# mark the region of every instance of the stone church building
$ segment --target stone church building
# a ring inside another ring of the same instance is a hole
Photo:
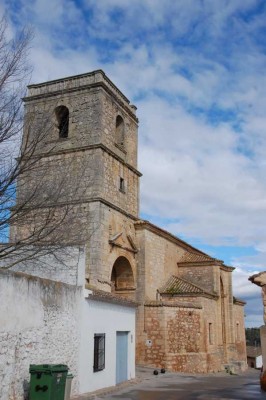
[[[32,223],[28,220],[11,228],[11,242],[27,235],[51,210],[60,222],[53,233],[55,239],[70,245],[83,243],[86,247],[86,265],[84,286],[88,289],[94,288],[133,300],[138,303],[136,326],[136,363],[176,371],[203,373],[222,370],[227,364],[245,368],[246,364],[243,302],[232,295],[232,276],[233,268],[197,249],[157,226],[139,218],[139,183],[141,175],[137,166],[138,130],[138,120],[135,107],[100,69],[93,72],[29,86],[28,95],[25,99],[25,122],[24,147],[36,139],[34,151],[39,156],[38,167],[28,171],[19,179],[17,193],[17,204],[29,202],[35,216]],[[33,189],[39,201],[27,198]]]

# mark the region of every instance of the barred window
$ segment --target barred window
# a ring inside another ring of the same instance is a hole
[[[94,372],[100,371],[104,369],[105,367],[105,334],[95,334],[94,337],[94,364],[93,368]]]

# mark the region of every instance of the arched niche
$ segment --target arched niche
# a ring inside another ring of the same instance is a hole
[[[116,118],[116,131],[115,135],[116,139],[116,143],[121,146],[124,146],[125,134],[125,124],[123,119],[119,114]]]
[[[67,107],[63,105],[56,107],[55,111],[55,115],[57,120],[57,124],[59,136],[59,138],[66,138],[68,137],[69,123],[69,111]]]
[[[127,297],[132,298],[135,290],[135,285],[133,271],[130,263],[126,257],[122,256],[118,257],[113,265],[111,275],[112,293],[113,293]]]

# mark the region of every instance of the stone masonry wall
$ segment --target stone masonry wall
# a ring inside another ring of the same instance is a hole
[[[126,166],[107,153],[103,152],[102,156],[102,160],[104,172],[104,175],[102,183],[102,189],[101,196],[109,202],[122,209],[133,216],[138,217],[139,197],[139,179],[138,175]],[[124,190],[120,190],[120,179],[123,179]]]
[[[40,161],[31,171],[27,172],[20,178],[18,188],[18,201],[22,204],[29,201],[31,205],[43,208],[49,205],[68,203],[72,212],[74,206],[70,203],[79,203],[101,198],[128,213],[136,217],[138,216],[139,196],[139,186],[138,182],[139,178],[134,172],[122,164],[117,160],[101,149],[87,149],[89,150],[61,155],[48,156]],[[120,181],[121,177],[124,181],[124,191],[120,189]],[[71,211],[67,211],[69,215]]]
[[[81,288],[71,286],[18,273],[0,271],[0,291],[2,299],[0,305],[0,318],[1,322],[0,329],[0,378],[1,382],[0,389],[0,400],[24,400],[27,393],[30,376],[29,369],[29,364],[57,363],[67,364],[73,374],[77,377],[78,367],[78,351],[80,336],[78,328],[78,323],[80,312],[80,304]],[[78,391],[76,378],[73,384],[73,393]]]
[[[235,354],[232,355],[232,358],[237,360],[245,364],[246,364],[247,360],[246,353],[246,345],[245,328],[244,313],[244,309],[243,305],[235,304],[233,306],[234,321],[234,325],[235,347]]]
[[[224,296],[223,298],[225,307],[226,332],[226,335],[227,343],[235,343],[234,326],[233,307],[233,303],[232,280],[232,274],[233,273],[222,270],[220,272],[220,293],[221,297]],[[222,286],[223,288],[224,293],[222,293]]]
[[[159,368],[163,367],[173,371],[194,372],[207,372],[206,355],[203,351],[202,334],[202,323],[201,310],[193,308],[173,307],[162,306],[158,307],[146,306],[145,311],[146,316],[145,323],[145,330],[147,335],[147,339],[144,356],[142,361],[144,364]]]
[[[143,260],[145,267],[145,299],[156,300],[157,289],[159,289],[169,279],[171,275],[178,275],[177,260],[181,258],[185,250],[170,241],[146,229],[141,236],[139,232],[137,237],[139,237],[141,241],[138,246],[141,248],[145,247]],[[143,279],[139,276],[139,280]]]
[[[134,284],[136,287],[136,255],[132,248],[127,236],[129,235],[136,244],[136,241],[133,220],[120,213],[120,212],[99,202],[94,204],[95,222],[95,230],[93,231],[88,243],[86,257],[86,276],[89,280],[89,283],[103,290],[111,292],[111,276],[113,266],[118,257],[123,256],[129,261],[134,278]],[[109,241],[117,235],[121,234],[118,239],[112,245]]]
[[[97,202],[89,202],[63,206],[50,208],[34,209],[25,216],[22,217],[18,224],[11,226],[10,241],[17,240],[21,238],[29,237],[34,229],[42,229],[46,226],[48,226],[48,234],[44,238],[44,243],[48,241],[51,245],[82,245],[89,241],[92,236],[99,227],[101,223],[97,218],[98,215],[96,206]],[[51,224],[51,230],[49,230],[49,224]]]
[[[98,88],[87,89],[80,92],[75,92],[67,93],[60,92],[53,96],[45,95],[41,98],[27,98],[25,106],[25,120],[24,137],[34,138],[36,134],[41,138],[37,142],[37,147],[39,152],[52,153],[50,152],[72,149],[77,149],[83,146],[93,145],[100,142],[102,128],[101,123],[102,105],[100,92],[101,94],[102,89]],[[69,109],[69,127],[67,139],[59,139],[58,134],[58,123],[54,111],[56,107],[63,105]]]
[[[33,206],[39,206],[44,207],[50,205],[84,201],[102,196],[103,178],[103,172],[102,153],[100,149],[88,149],[86,152],[80,151],[73,153],[49,156],[44,158],[35,165],[31,170],[24,173],[19,180],[18,191],[18,203],[28,202]]]
[[[209,266],[211,265],[204,266],[199,265],[201,266],[191,265],[193,266],[186,265],[188,266],[178,266],[178,274],[180,277],[185,279],[197,285],[210,292],[213,292],[218,290],[217,283],[215,277],[215,266]]]
[[[114,152],[135,168],[137,168],[137,144],[138,146],[137,131],[138,127],[136,118],[129,113],[127,108],[123,107],[108,94],[103,92],[102,94],[103,112],[103,143]],[[118,115],[122,117],[124,121],[124,146],[117,146],[115,138],[116,122],[116,118]]]
[[[28,126],[30,126],[29,134],[30,138],[38,137],[38,152],[45,153],[46,157],[40,168],[34,168],[34,173],[19,182],[18,201],[25,191],[29,192],[30,182],[36,185],[39,180],[34,179],[34,174],[40,176],[43,181],[42,186],[55,180],[65,182],[63,189],[61,201],[73,192],[75,198],[79,199],[90,196],[101,197],[108,192],[108,187],[111,192],[107,198],[123,208],[127,205],[126,211],[138,216],[138,177],[133,171],[137,164],[137,120],[131,108],[123,103],[119,105],[115,99],[102,88],[88,88],[71,92],[60,92],[50,97],[49,92],[41,98],[26,98],[24,135],[25,143],[28,136]],[[69,127],[68,138],[58,138],[58,123],[56,119],[54,110],[59,104],[67,107],[69,111]],[[116,144],[116,115],[122,115],[125,123],[125,142],[123,152]],[[126,193],[119,203],[119,178],[125,176]],[[104,156],[97,147],[101,144],[107,146],[113,156]],[[129,206],[133,194],[134,207]],[[112,179],[108,179],[108,170],[110,170]],[[128,164],[133,168],[129,172],[127,169]],[[44,196],[46,191],[44,187],[42,191]],[[103,177],[103,169],[105,165],[105,174]],[[116,189],[114,194],[112,187]],[[67,200],[73,200],[72,196]]]

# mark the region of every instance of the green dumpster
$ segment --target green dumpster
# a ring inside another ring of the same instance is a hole
[[[31,373],[29,400],[64,400],[65,388],[66,380],[68,369],[67,365],[57,364],[59,365],[51,364],[43,364],[39,365],[30,365],[30,375]]]
[[[75,377],[71,374],[67,374],[65,390],[65,395],[64,400],[70,400],[71,390],[72,379]]]

